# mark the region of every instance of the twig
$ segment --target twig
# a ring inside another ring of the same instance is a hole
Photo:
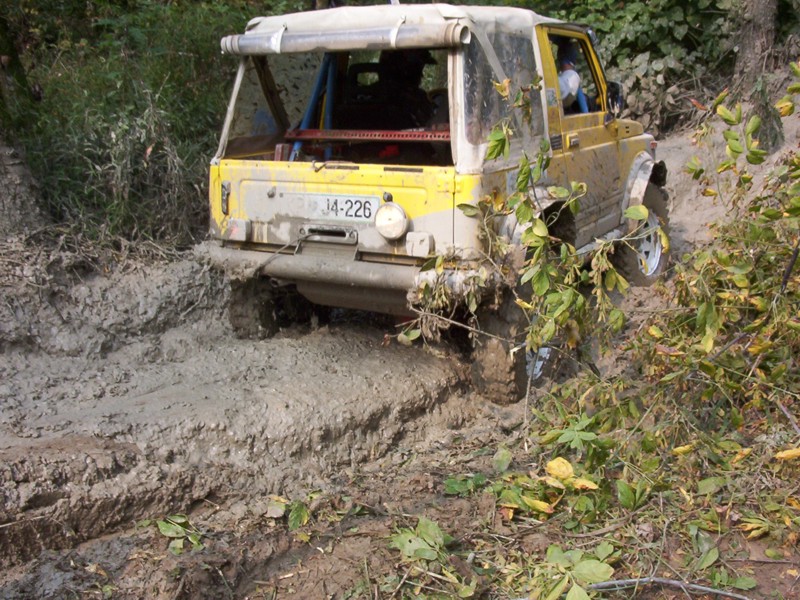
[[[185,582],[186,573],[184,573],[181,577],[177,587],[170,600],[176,600],[182,594]]]
[[[713,594],[717,596],[722,596],[736,600],[752,600],[750,597],[709,587],[691,583],[687,583],[679,580],[656,577],[640,578],[610,581],[587,585],[589,589],[598,591],[605,590],[616,591],[633,587],[638,587],[652,585],[658,585],[678,588],[685,592],[697,592]]]
[[[782,295],[785,291],[790,277],[795,264],[796,264],[800,250],[800,239],[795,245],[791,258],[784,273],[780,291]]]
[[[232,589],[227,581],[227,580],[222,572],[219,567],[214,567],[216,571],[221,578],[230,598],[234,598],[234,594]]]
[[[800,434],[800,427],[797,422],[797,421],[794,417],[783,404],[779,401],[775,399],[775,402],[780,409],[784,414],[790,422],[796,432],[796,433]]]
[[[798,564],[797,561],[790,560],[768,559],[739,558],[731,558],[726,560],[730,562],[743,562],[747,563],[770,564],[785,564],[794,565]]]
[[[408,577],[411,572],[411,569],[407,569],[403,577],[397,586],[394,590],[389,598],[389,600],[395,598],[397,594],[400,590],[406,581]]]
[[[50,518],[48,515],[41,515],[39,516],[33,517],[26,519],[9,522],[4,524],[0,524],[0,529],[11,527],[18,524],[27,523],[38,520]]]

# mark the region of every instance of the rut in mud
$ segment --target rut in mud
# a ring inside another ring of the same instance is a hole
[[[17,326],[3,332],[4,353],[0,373],[0,451],[3,455],[0,566],[7,567],[33,558],[43,549],[64,548],[151,515],[186,509],[206,497],[223,498],[233,493],[284,493],[324,486],[339,470],[381,457],[413,428],[409,424],[441,403],[461,386],[458,360],[398,346],[382,347],[383,329],[370,323],[342,322],[315,329],[294,327],[262,342],[235,339],[224,315],[226,287],[215,273],[190,260],[76,283],[44,298],[25,289],[11,299],[15,314],[3,316]]]

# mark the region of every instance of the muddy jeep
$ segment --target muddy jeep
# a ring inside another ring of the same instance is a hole
[[[564,199],[550,196],[547,189],[584,181],[589,189],[576,216],[566,210],[558,234],[577,248],[589,251],[598,238],[612,239],[624,235],[631,225],[622,216],[628,206],[643,203],[649,207],[648,234],[639,237],[638,252],[630,252],[628,277],[645,285],[661,274],[667,255],[657,231],[666,221],[663,163],[655,163],[655,143],[639,123],[616,117],[622,93],[620,85],[607,81],[588,27],[549,19],[522,8],[433,5],[347,7],[252,19],[244,34],[224,37],[221,51],[241,58],[218,150],[210,168],[211,238],[205,249],[213,262],[226,270],[234,284],[230,323],[241,334],[267,335],[274,328],[275,302],[295,292],[315,305],[363,309],[397,315],[409,314],[420,287],[434,275],[457,299],[478,273],[484,253],[477,220],[456,207],[491,195],[513,193],[523,152],[534,156],[545,140],[551,162],[536,190],[542,211],[551,211]],[[491,394],[514,396],[527,384],[526,368],[508,352],[515,342],[496,342],[507,358],[479,363],[475,376]],[[567,101],[559,83],[558,54],[566,46],[580,80],[581,102]],[[515,128],[508,154],[487,161],[487,141],[494,125],[508,118]],[[497,91],[495,83],[508,81],[510,88],[530,94],[531,119],[522,120]],[[422,270],[423,264],[435,255],[446,256],[444,273]],[[520,231],[510,216],[498,228],[518,244]]]

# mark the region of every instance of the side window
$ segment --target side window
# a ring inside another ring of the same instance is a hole
[[[558,72],[558,83],[562,109],[565,115],[586,113],[602,111],[602,100],[599,95],[599,88],[587,58],[589,50],[585,41],[580,38],[557,34],[550,34],[549,39],[553,55]]]
[[[492,69],[483,49],[476,40],[464,46],[465,108],[468,141],[475,146],[486,141],[493,127],[503,119],[510,116],[509,102],[505,101],[496,87],[499,78]],[[504,36],[500,42],[491,35],[489,37],[497,57],[509,79],[509,92],[514,95],[524,90],[531,95],[530,88],[537,75],[531,39],[523,36]],[[530,135],[540,135],[543,131],[543,123],[542,108],[537,95],[530,104]]]

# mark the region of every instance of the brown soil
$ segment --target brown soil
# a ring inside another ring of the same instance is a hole
[[[412,515],[426,514],[453,535],[488,524],[517,551],[540,554],[553,540],[546,528],[504,525],[489,494],[473,502],[442,495],[443,480],[450,474],[491,470],[491,453],[499,443],[518,444],[526,406],[499,407],[476,395],[468,385],[469,366],[456,350],[447,347],[407,348],[384,341],[392,326],[363,313],[340,313],[326,327],[292,326],[265,340],[236,340],[225,317],[228,285],[191,257],[151,264],[105,261],[102,272],[86,269],[84,257],[74,249],[42,246],[31,234],[0,240],[0,488],[0,596],[11,599],[44,598],[394,598],[407,571],[387,538],[398,527],[415,525]],[[708,239],[708,225],[723,211],[697,192],[680,168],[695,151],[684,134],[661,143],[658,153],[670,163],[672,250],[679,254]],[[204,550],[173,555],[156,527],[138,522],[184,512],[203,534]],[[314,517],[310,525],[290,533],[284,516],[275,513],[274,496],[308,500]],[[786,564],[756,563],[763,598],[774,588],[792,594]],[[624,301],[634,317],[662,304],[661,295],[636,290]],[[787,130],[787,140],[797,140],[797,118]],[[619,355],[600,367],[617,369]],[[748,560],[766,560],[754,549]]]

